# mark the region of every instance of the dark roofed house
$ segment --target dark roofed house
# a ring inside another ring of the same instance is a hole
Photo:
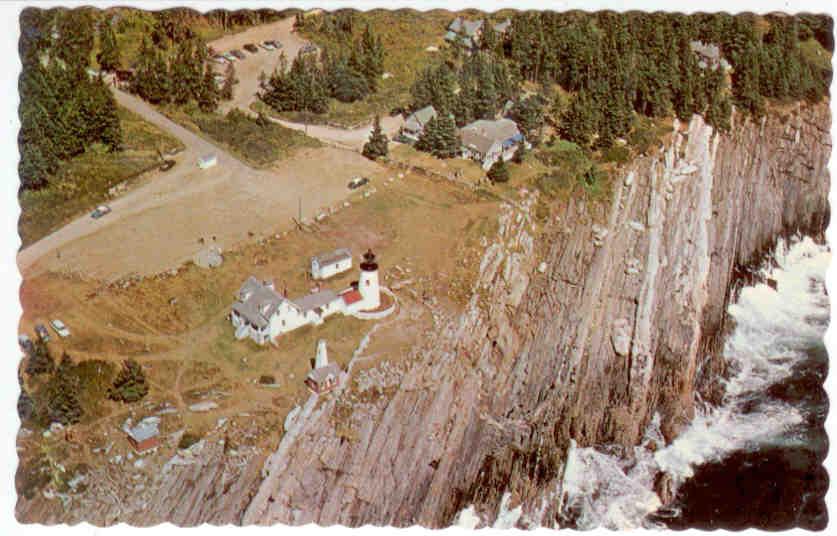
[[[415,143],[419,138],[428,122],[438,115],[434,107],[431,105],[418,110],[409,116],[405,122],[402,131],[402,136],[407,139],[407,143]]]
[[[461,149],[463,157],[471,158],[481,163],[483,169],[487,170],[501,158],[506,162],[512,158],[519,145],[525,141],[515,122],[506,118],[497,120],[479,120],[469,124],[460,129]]]

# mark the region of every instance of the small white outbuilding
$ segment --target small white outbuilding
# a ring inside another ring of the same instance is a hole
[[[311,258],[311,267],[310,272],[313,279],[327,279],[352,268],[352,258],[351,251],[346,248],[340,248],[331,252],[318,255]]]

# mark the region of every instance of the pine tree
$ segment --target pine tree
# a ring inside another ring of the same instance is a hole
[[[457,155],[459,151],[461,143],[456,130],[456,125],[453,119],[449,113],[443,110],[426,124],[424,129],[416,144],[416,149],[430,153],[439,158],[451,158]]]
[[[29,357],[26,368],[26,373],[30,376],[46,373],[52,373],[55,366],[49,350],[46,344],[40,340],[34,341],[34,348]]]
[[[487,174],[490,180],[495,183],[503,183],[508,182],[509,178],[509,173],[504,161],[501,157],[499,160],[492,165]]]
[[[593,104],[586,91],[582,90],[572,98],[568,107],[562,117],[559,131],[562,137],[583,147],[588,145],[592,136],[596,129],[595,121],[592,108]]]
[[[540,143],[544,121],[544,111],[545,101],[539,96],[535,95],[520,100],[515,104],[510,113],[511,117],[517,124],[527,140],[534,145]]]
[[[224,100],[231,100],[233,96],[233,89],[237,81],[235,74],[235,69],[232,64],[228,64],[225,71],[224,80],[219,97]]]
[[[97,56],[97,60],[101,69],[105,71],[116,71],[120,66],[120,53],[115,34],[112,25],[106,21],[102,23],[100,34],[101,50]]]
[[[218,106],[220,98],[220,94],[211,69],[207,67],[205,70],[200,89],[197,99],[200,109],[205,112],[212,112],[216,110]]]
[[[123,366],[114,381],[109,393],[109,398],[127,403],[132,403],[141,400],[148,392],[145,376],[140,365],[135,361],[130,359],[123,362]]]
[[[79,399],[79,384],[78,379],[73,373],[74,364],[66,352],[62,357],[61,362],[46,387],[46,414],[49,423],[56,422],[66,425],[78,423],[83,415],[83,411]]]
[[[380,116],[376,115],[374,120],[373,127],[369,140],[363,147],[362,154],[369,159],[374,160],[388,155],[388,138],[383,132],[380,123]]]

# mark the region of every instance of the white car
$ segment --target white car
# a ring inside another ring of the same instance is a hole
[[[238,58],[228,52],[224,53],[220,55],[230,63],[237,61],[238,61]]]
[[[199,158],[198,163],[198,167],[201,169],[206,169],[215,166],[218,162],[216,154],[210,154]]]
[[[70,332],[66,325],[62,321],[57,319],[50,320],[50,324],[54,330],[61,338],[65,338],[70,336]]]

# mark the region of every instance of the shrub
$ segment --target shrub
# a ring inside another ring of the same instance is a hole
[[[185,432],[178,443],[178,449],[187,449],[201,440],[201,436],[199,434],[191,432]]]
[[[503,183],[508,182],[509,178],[509,173],[504,161],[501,158],[499,161],[495,162],[489,170],[487,175],[492,182],[497,183]]]
[[[109,392],[109,397],[113,400],[129,403],[137,402],[146,396],[148,392],[148,388],[145,377],[140,365],[133,360],[127,360],[123,362],[123,367],[115,379],[112,387]]]

